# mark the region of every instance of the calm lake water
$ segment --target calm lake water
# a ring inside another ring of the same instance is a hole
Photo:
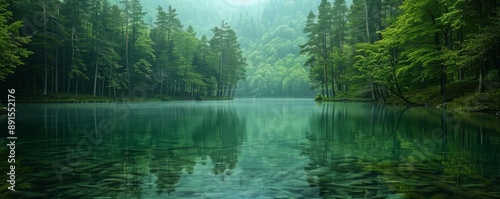
[[[16,192],[7,191],[4,174],[1,194],[12,197],[59,198],[405,198],[500,198],[500,117],[491,115],[448,113],[440,109],[417,107],[407,108],[368,103],[316,103],[309,99],[238,99],[233,101],[120,103],[98,104],[17,104],[16,123]],[[7,134],[3,132],[1,154],[7,158]],[[0,162],[2,172],[7,173],[7,160]],[[1,129],[6,129],[6,118],[2,117]]]

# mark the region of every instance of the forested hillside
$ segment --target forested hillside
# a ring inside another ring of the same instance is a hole
[[[260,20],[248,15],[242,15],[236,24],[235,29],[241,32],[240,37],[248,63],[246,81],[243,81],[238,95],[243,96],[268,97],[313,97],[315,92],[311,90],[310,83],[308,76],[308,68],[304,67],[305,57],[298,54],[300,50],[299,45],[306,41],[305,35],[302,31],[305,23],[305,18],[308,12],[316,7],[315,1],[304,1],[283,0],[279,1],[268,1],[263,12]]]
[[[15,88],[21,91],[44,95],[62,93],[70,93],[76,96],[80,93],[117,98],[132,97],[153,97],[164,98],[175,97],[198,98],[203,96],[214,97],[232,97],[238,81],[244,77],[246,62],[235,32],[227,23],[221,20],[217,26],[204,27],[203,32],[210,32],[211,36],[199,35],[191,25],[183,25],[174,6],[155,6],[154,21],[145,21],[147,13],[139,0],[125,0],[113,3],[106,0],[81,1],[73,0],[60,1],[56,0],[30,1],[12,0],[1,2],[2,13],[0,18],[2,23],[2,54],[8,55],[1,63],[1,80],[6,82],[10,88]],[[4,42],[13,42],[9,46]]]

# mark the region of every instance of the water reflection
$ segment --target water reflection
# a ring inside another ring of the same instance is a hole
[[[48,104],[24,105],[19,109],[17,121],[19,163],[16,169],[17,191],[7,193],[13,198],[90,198],[94,197],[127,198],[334,198],[428,198],[432,197],[451,198],[497,198],[500,190],[500,118],[482,115],[449,113],[439,109],[396,107],[365,103],[315,103],[309,100],[288,100],[259,99],[225,102],[188,102],[113,104]],[[6,147],[0,147],[0,155],[7,156]],[[6,161],[0,161],[0,168],[7,168]],[[5,187],[0,193],[3,197],[8,191]]]
[[[436,109],[387,107],[377,104],[339,103],[323,103],[317,105],[315,114],[310,118],[311,130],[307,132],[308,143],[301,152],[309,158],[310,162],[305,168],[310,186],[318,186],[322,197],[363,197],[374,198],[397,197],[426,198],[432,197],[475,198],[500,198],[500,188],[499,127],[498,118],[495,124],[480,122],[458,114]]]
[[[192,174],[196,164],[212,167],[210,175],[229,176],[237,163],[241,145],[245,135],[245,121],[241,121],[230,104],[216,104],[209,106],[200,106],[194,103],[186,103],[180,106],[149,104],[125,104],[105,105],[101,104],[71,105],[31,105],[19,112],[23,117],[18,119],[19,125],[18,129],[20,140],[19,152],[23,158],[18,165],[23,165],[19,170],[19,191],[7,193],[12,197],[71,198],[104,196],[122,198],[159,197],[171,195],[185,196],[195,193],[195,187],[189,192],[176,193],[176,186],[184,174]]]

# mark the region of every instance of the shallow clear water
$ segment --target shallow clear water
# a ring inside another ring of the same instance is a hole
[[[16,192],[7,192],[5,186],[1,193],[11,197],[66,198],[335,198],[401,198],[405,196],[415,198],[441,197],[466,198],[494,198],[500,196],[500,117],[487,115],[448,113],[440,109],[416,107],[410,108],[367,103],[316,103],[308,99],[240,99],[232,101],[121,103],[99,104],[18,104],[16,116]],[[2,171],[7,172],[8,162],[2,161]],[[3,147],[1,153],[6,158],[8,151]],[[4,116],[1,128],[6,129]],[[7,141],[6,136],[2,140],[4,147]]]

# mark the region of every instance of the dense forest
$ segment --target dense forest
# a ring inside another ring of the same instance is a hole
[[[311,11],[308,15],[304,31],[307,35],[307,42],[301,46],[301,54],[308,56],[305,63],[310,69],[310,79],[320,91],[319,99],[329,98],[341,95],[364,97],[382,101],[394,96],[408,103],[414,103],[419,97],[407,98],[405,92],[439,87],[439,96],[420,96],[420,100],[427,97],[435,99],[439,98],[441,102],[448,102],[453,98],[475,90],[479,92],[492,91],[498,95],[498,83],[500,76],[500,28],[499,3],[495,0],[481,0],[477,1],[459,0],[354,0],[349,7],[344,0],[336,0],[332,2],[322,0],[316,11]],[[498,104],[498,98],[492,97],[494,101]],[[450,91],[450,84],[454,85]],[[472,89],[466,89],[472,85]]]
[[[3,56],[1,62],[1,80],[18,89],[31,90],[35,93],[40,92],[44,95],[63,92],[75,94],[84,93],[95,96],[122,97],[185,97],[194,98],[202,96],[232,97],[238,81],[245,77],[245,60],[235,32],[226,22],[221,21],[219,25],[210,29],[212,34],[210,38],[206,35],[198,36],[192,26],[184,27],[177,15],[176,9],[170,6],[164,8],[159,5],[156,9],[155,21],[150,25],[143,20],[146,14],[139,0],[124,0],[114,4],[105,0],[80,1],[74,0],[61,0],[27,1],[13,0],[1,2],[1,52]]]
[[[499,6],[497,0],[426,0],[422,1],[404,0],[323,0],[311,1],[307,0],[197,1],[95,0],[86,2],[49,0],[42,1],[2,0],[2,53],[2,68],[0,76],[8,85],[36,94],[67,93],[74,95],[79,93],[117,98],[130,96],[195,98],[200,96],[229,97],[315,97],[325,100],[358,99],[387,102],[396,99],[405,103],[420,104],[429,101],[442,103],[477,93],[493,93],[482,101],[492,101],[498,93],[498,83],[500,79],[500,25]]]
[[[308,75],[308,66],[305,66],[306,56],[299,54],[300,50],[300,45],[306,42],[306,36],[302,31],[306,21],[307,13],[311,10],[317,8],[318,2],[303,0],[296,1],[284,0],[277,1],[267,1],[262,11],[256,16],[243,11],[237,19],[234,27],[239,32],[244,54],[248,60],[247,75],[246,81],[241,82],[241,90],[238,91],[238,96],[254,97],[305,97],[312,98],[317,93],[311,89],[310,82]]]

